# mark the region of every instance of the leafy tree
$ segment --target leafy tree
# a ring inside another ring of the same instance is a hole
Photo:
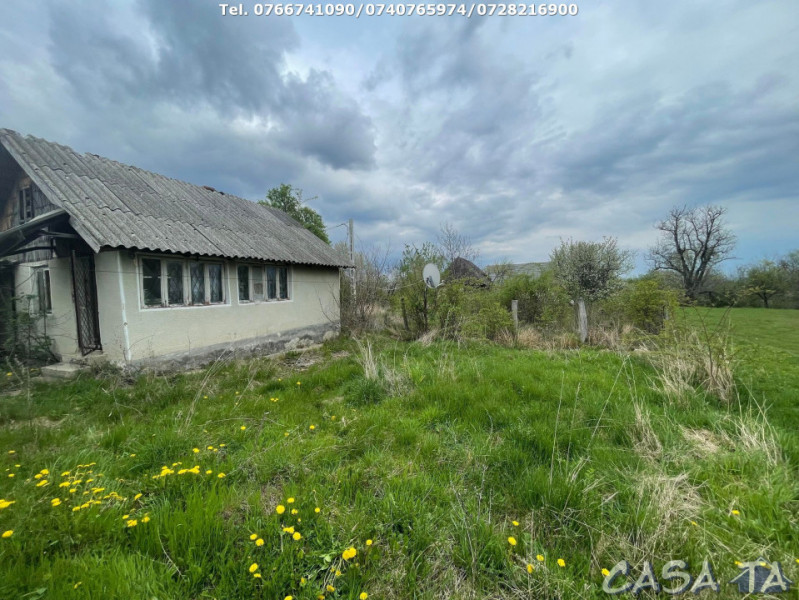
[[[330,244],[321,215],[309,207],[304,205],[302,190],[298,188],[294,188],[289,184],[283,183],[279,186],[271,189],[267,192],[265,200],[259,201],[260,204],[281,210],[296,220],[315,235],[326,243]],[[317,199],[314,197],[309,200]]]
[[[661,233],[661,237],[656,246],[650,249],[648,259],[655,270],[669,270],[678,273],[681,277],[686,296],[695,301],[703,288],[714,266],[730,257],[735,244],[735,237],[724,223],[725,207],[711,206],[690,208],[686,206],[673,208],[666,219],[659,222],[656,227]]]
[[[578,327],[581,340],[586,341],[588,333],[587,316],[584,303],[592,303],[607,298],[623,286],[621,275],[631,269],[631,254],[618,248],[616,238],[604,238],[602,242],[586,242],[562,241],[560,247],[555,249],[550,256],[550,265],[556,278],[564,287],[578,308]]]
[[[434,263],[442,271],[445,260],[438,247],[430,242],[426,242],[420,247],[406,244],[400,261],[397,267],[396,288],[395,301],[399,304],[398,308],[403,311],[403,317],[407,324],[407,328],[415,335],[427,331],[429,326],[429,317],[435,309],[438,290],[428,289],[422,279],[423,267],[428,263]]]
[[[772,297],[785,291],[788,285],[787,276],[787,271],[771,261],[764,260],[757,264],[749,267],[745,270],[744,280],[745,292],[752,295],[756,296],[762,300],[765,308],[769,308],[769,301]]]

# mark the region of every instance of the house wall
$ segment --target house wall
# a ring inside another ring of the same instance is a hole
[[[340,290],[338,268],[291,267],[291,300],[278,302],[238,303],[236,261],[225,261],[225,291],[227,302],[221,305],[150,308],[143,308],[138,258],[127,251],[101,251],[96,257],[96,265],[100,331],[104,355],[113,361],[137,364],[178,362],[182,364],[206,360],[229,350],[252,350],[275,351],[320,340],[330,332],[337,332],[339,327],[338,295]]]
[[[49,260],[19,264],[14,267],[15,295],[17,299],[17,311],[37,315],[36,326],[41,334],[46,334],[51,340],[53,353],[60,358],[71,358],[80,356],[77,339],[76,317],[72,294],[71,266],[69,258],[59,258]],[[50,272],[51,301],[52,311],[42,315],[38,313],[39,306],[36,287],[36,268],[47,268]]]

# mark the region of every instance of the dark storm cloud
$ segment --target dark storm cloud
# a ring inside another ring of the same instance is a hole
[[[135,24],[121,23],[119,12],[90,10],[88,3],[80,7],[73,2],[56,5],[51,14],[50,52],[55,69],[72,84],[76,94],[102,118],[104,113],[133,112],[139,120],[148,120],[155,105],[168,105],[187,112],[210,106],[222,122],[236,118],[260,119],[270,125],[264,135],[285,150],[315,159],[334,168],[371,168],[375,150],[371,120],[362,112],[355,101],[341,92],[328,72],[313,71],[306,79],[296,74],[284,75],[285,55],[300,44],[290,21],[222,18],[215,4],[175,1],[144,0],[136,5]]]

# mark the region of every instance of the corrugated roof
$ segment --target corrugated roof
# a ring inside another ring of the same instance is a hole
[[[70,217],[70,223],[96,252],[106,246],[197,255],[262,260],[325,266],[349,266],[349,261],[285,213],[241,198],[177,180],[91,154],[80,154],[65,146],[0,128],[0,142],[27,173],[52,203],[66,210]]]

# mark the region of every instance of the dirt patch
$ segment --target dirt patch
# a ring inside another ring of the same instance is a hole
[[[36,417],[29,420],[15,421],[11,421],[6,425],[10,429],[18,429],[25,426],[40,427],[40,428],[51,429],[58,428],[65,421],[66,417],[56,420],[44,416],[40,417]]]

